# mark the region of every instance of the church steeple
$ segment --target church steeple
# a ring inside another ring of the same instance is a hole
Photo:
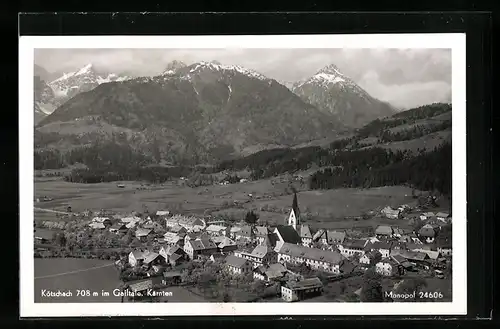
[[[299,226],[300,216],[300,211],[298,205],[298,201],[296,192],[294,192],[294,196],[292,204],[292,209],[290,213],[288,218],[287,223],[289,226],[293,226],[295,230],[297,230],[297,226]]]

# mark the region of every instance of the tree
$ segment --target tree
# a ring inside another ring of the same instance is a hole
[[[372,259],[370,260],[370,264],[371,266],[375,266],[382,258],[382,254],[377,250],[374,254]]]
[[[427,286],[427,282],[424,279],[420,278],[416,278],[414,279],[405,279],[397,288],[397,293],[400,294],[410,294],[408,295],[415,293],[413,300],[415,301],[419,298],[418,294],[421,290]]]
[[[257,223],[259,216],[252,211],[250,211],[246,213],[245,218],[245,222],[251,225],[253,225]]]
[[[383,295],[381,281],[381,277],[373,268],[369,268],[365,273],[363,277],[363,283],[360,298],[362,302],[381,302],[384,300]]]
[[[54,233],[53,239],[56,245],[61,246],[59,247],[64,247],[66,244],[67,240],[64,234],[65,233],[59,232],[61,233]]]

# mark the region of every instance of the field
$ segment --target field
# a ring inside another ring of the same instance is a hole
[[[71,303],[96,302],[120,302],[120,297],[113,296],[112,291],[120,286],[121,282],[118,277],[117,271],[110,261],[90,259],[62,258],[50,258],[42,259],[36,258],[34,261],[34,272],[35,280],[34,284],[35,294],[35,302],[46,303],[56,302]],[[44,289],[52,291],[71,291],[72,297],[43,297],[41,293]],[[102,290],[109,292],[109,296],[100,296],[96,297],[92,296],[86,297],[77,296],[77,290],[89,290],[100,294]]]
[[[228,185],[215,185],[207,187],[192,188],[170,183],[160,185],[142,186],[137,182],[125,182],[125,188],[118,188],[116,183],[81,184],[65,182],[61,180],[40,180],[35,182],[35,196],[48,196],[54,200],[35,204],[40,208],[66,211],[67,206],[71,206],[74,212],[80,212],[87,209],[94,210],[106,209],[121,213],[128,213],[135,211],[167,209],[201,215],[210,213],[217,214],[227,213],[242,219],[247,210],[252,209],[258,213],[262,222],[266,221],[270,224],[282,223],[291,206],[292,196],[285,192],[286,184],[274,184],[269,180],[265,180]],[[388,219],[374,219],[366,221],[345,221],[343,217],[358,216],[367,211],[382,207],[414,203],[415,201],[411,196],[411,188],[399,186],[364,189],[346,189],[303,191],[298,193],[299,205],[302,212],[311,214],[315,219],[308,222],[312,226],[320,225],[326,228],[341,228],[345,226],[377,225]],[[53,214],[35,211],[35,220],[44,220],[57,217]],[[236,201],[239,205],[235,206]]]

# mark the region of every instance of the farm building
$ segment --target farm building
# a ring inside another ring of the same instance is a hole
[[[317,296],[322,294],[323,289],[323,285],[320,279],[316,277],[302,280],[291,280],[282,285],[281,290],[282,299],[288,302],[298,301],[306,299],[312,297]]]
[[[375,231],[376,236],[385,237],[391,237],[393,234],[393,230],[391,226],[383,225],[381,225],[377,227]]]
[[[200,256],[206,256],[208,257],[213,254],[218,252],[218,248],[213,242],[208,239],[202,239],[200,240],[189,240],[184,246],[184,250],[188,255],[190,259],[194,259]]]
[[[263,265],[274,263],[278,261],[278,255],[273,249],[268,247],[264,245],[257,245],[250,253],[242,251],[235,252],[236,256],[246,259],[252,262],[254,268]]]
[[[253,275],[255,279],[270,282],[268,281],[278,280],[282,278],[286,275],[287,271],[287,270],[283,265],[278,263],[273,263],[275,264],[266,265],[262,265],[254,269]]]

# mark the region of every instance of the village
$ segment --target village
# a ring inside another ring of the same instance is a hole
[[[312,300],[326,294],[328,282],[343,280],[350,277],[361,276],[370,269],[380,277],[394,279],[395,286],[408,278],[429,278],[450,280],[452,251],[451,242],[451,217],[448,213],[423,211],[403,205],[396,209],[388,207],[376,211],[382,216],[396,220],[410,215],[419,222],[416,230],[401,228],[397,225],[380,225],[371,230],[358,232],[313,228],[302,221],[297,194],[294,193],[289,214],[280,225],[259,225],[257,215],[250,210],[241,223],[228,223],[222,220],[173,213],[168,210],[160,210],[150,214],[131,214],[126,216],[103,211],[78,215],[88,219],[71,228],[70,233],[52,237],[42,236],[35,231],[35,257],[50,257],[50,244],[64,244],[67,250],[73,251],[66,257],[78,257],[76,249],[69,241],[74,237],[81,240],[89,239],[96,234],[109,236],[111,241],[123,241],[129,248],[118,247],[117,243],[110,243],[100,254],[113,250],[108,259],[113,260],[124,284],[120,287],[120,295],[131,301],[153,300],[159,296],[165,295],[164,290],[170,286],[199,286],[198,293],[203,295],[211,294],[226,302],[233,301],[234,289],[253,291],[257,301],[267,298],[289,302]],[[361,286],[353,293],[359,297],[362,292]]]

